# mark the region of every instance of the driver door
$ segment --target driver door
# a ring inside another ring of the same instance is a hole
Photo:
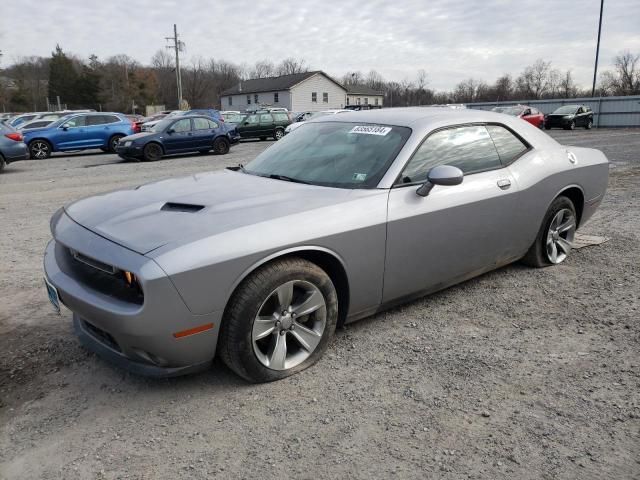
[[[63,123],[57,130],[55,138],[53,139],[57,149],[62,150],[67,150],[77,148],[82,148],[86,134],[86,115],[74,117]]]
[[[512,259],[517,252],[509,236],[517,210],[514,194],[518,190],[516,180],[507,167],[503,165],[486,125],[465,125],[437,131],[429,135],[407,164],[396,186],[389,191],[387,237],[383,302],[440,289],[489,270]],[[462,184],[453,186],[435,186],[425,198],[417,195],[416,190],[427,178],[428,171],[438,165],[451,165],[460,168],[465,175]],[[521,143],[522,151],[528,148]]]
[[[191,118],[186,118],[175,121],[167,130],[163,140],[166,153],[174,152],[172,153],[187,151],[193,147],[192,122]],[[171,133],[168,133],[169,128],[173,130]]]

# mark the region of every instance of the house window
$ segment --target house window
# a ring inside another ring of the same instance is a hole
[[[375,100],[375,104],[376,106],[379,105],[379,98],[376,97]]]
[[[328,94],[329,93],[325,92],[323,94],[323,103],[328,103],[329,99]]]
[[[251,99],[250,95],[247,95],[246,98],[247,104],[251,104]]]
[[[280,93],[276,92],[274,94],[274,103],[278,103],[279,101],[279,94]]]
[[[311,101],[315,103],[317,103],[317,92],[312,92],[311,97]]]
[[[356,104],[359,105],[361,104],[361,99],[359,96],[356,100]]]
[[[350,100],[348,96],[347,95],[346,101],[346,105],[349,105],[350,104]]]
[[[228,105],[231,106],[233,105],[232,96],[229,96],[228,99]]]
[[[259,98],[257,93],[256,95],[255,93],[254,98],[254,103],[257,104],[258,104],[259,100],[257,99]]]
[[[368,99],[369,101],[368,97],[365,97],[364,102],[365,105],[368,105]]]

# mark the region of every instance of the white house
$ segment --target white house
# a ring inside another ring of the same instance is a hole
[[[366,86],[360,85],[349,85],[347,91],[347,96],[346,105],[351,107],[356,106],[369,106],[363,108],[382,108],[384,96],[384,92],[378,91]]]
[[[221,110],[236,110],[240,111],[268,106],[273,107],[283,107],[294,112],[327,110],[344,108],[346,101],[346,89],[336,81],[321,71],[309,72],[273,77],[245,80],[221,93]]]

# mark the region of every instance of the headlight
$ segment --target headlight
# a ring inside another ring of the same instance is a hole
[[[126,141],[124,144],[125,148],[126,147],[132,146],[130,145],[134,142],[130,141]]]

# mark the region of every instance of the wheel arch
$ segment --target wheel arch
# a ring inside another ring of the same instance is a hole
[[[554,198],[554,200],[560,196],[565,196],[571,200],[576,210],[577,221],[577,225],[579,228],[581,221],[582,215],[584,208],[585,197],[583,189],[578,185],[569,185],[562,189]]]
[[[227,296],[225,307],[225,313],[229,305],[230,301],[238,288],[246,278],[259,268],[272,262],[292,257],[301,258],[317,265],[324,270],[333,282],[338,298],[338,318],[337,325],[342,326],[345,322],[349,310],[350,292],[347,272],[344,261],[337,253],[327,248],[318,246],[299,246],[274,253],[256,262],[243,272],[236,280],[233,284]]]
[[[29,139],[26,143],[29,149],[31,145],[31,144],[36,141],[43,141],[47,143],[51,148],[51,152],[56,151],[56,147],[54,143],[49,139],[45,137],[35,137],[31,139]]]
[[[146,146],[153,143],[159,145],[162,151],[163,155],[167,153],[166,152],[164,145],[159,141],[155,139],[151,140],[150,140],[142,147],[143,151],[145,147],[146,149]]]

